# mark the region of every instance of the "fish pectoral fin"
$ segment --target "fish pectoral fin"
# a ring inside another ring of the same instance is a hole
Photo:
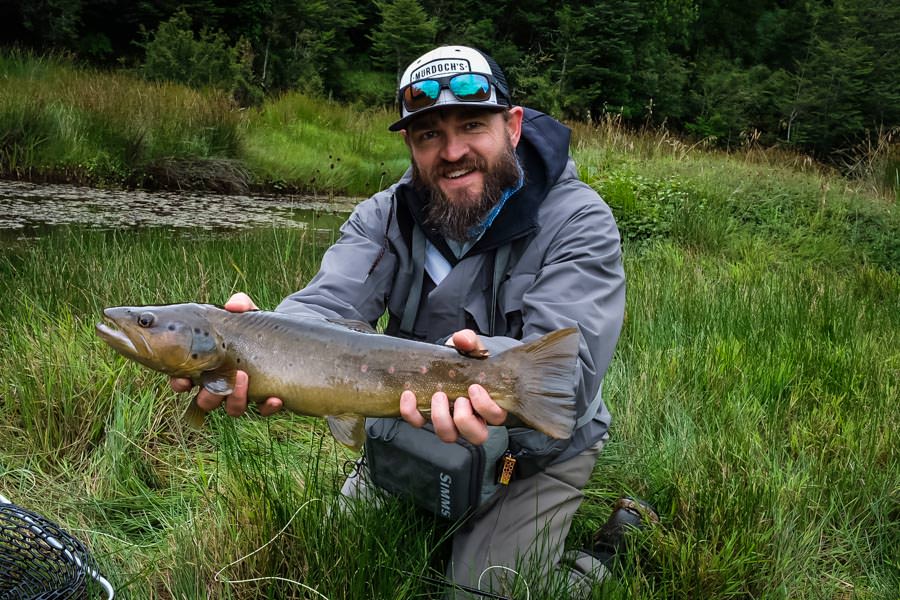
[[[196,429],[200,429],[204,424],[207,413],[201,409],[197,403],[197,399],[195,395],[190,404],[183,415],[183,419],[191,426]]]
[[[235,379],[235,370],[230,371],[211,371],[205,372],[201,375],[200,380],[203,387],[210,392],[217,395],[227,396],[233,392]]]
[[[356,451],[361,449],[365,440],[365,417],[354,414],[346,414],[337,416],[327,416],[326,420],[332,434],[336,440]]]

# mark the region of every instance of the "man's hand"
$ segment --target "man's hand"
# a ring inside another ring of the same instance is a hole
[[[473,444],[479,445],[484,443],[488,436],[487,424],[494,425],[502,425],[506,420],[508,412],[494,402],[484,387],[478,384],[471,384],[468,389],[468,397],[459,397],[454,400],[451,412],[450,400],[444,392],[436,392],[431,399],[431,419],[437,436],[444,442],[454,442],[460,435]],[[455,332],[447,343],[466,355],[483,356],[485,349],[477,334],[470,329]],[[402,393],[400,399],[400,413],[404,420],[416,427],[422,427],[427,421],[417,407],[417,399],[414,393],[408,390]]]
[[[236,375],[233,393],[227,396],[215,395],[206,390],[201,388],[197,395],[197,405],[205,411],[209,412],[219,407],[224,401],[226,414],[235,417],[242,415],[247,409],[247,392],[249,384],[249,379],[247,373],[239,370]],[[240,292],[234,295],[225,302],[224,309],[233,312],[244,312],[259,309],[247,294]],[[277,412],[282,408],[283,402],[277,398],[271,397],[258,404],[259,413],[264,416],[268,416]],[[183,378],[170,378],[170,387],[177,392],[188,392],[194,387],[194,383],[189,379]]]

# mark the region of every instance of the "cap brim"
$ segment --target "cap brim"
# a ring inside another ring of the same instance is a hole
[[[389,126],[389,131],[399,131],[407,128],[409,123],[423,115],[431,113],[441,109],[456,107],[483,108],[497,112],[509,108],[509,106],[492,102],[446,102],[448,103],[436,104],[432,106],[409,114]]]

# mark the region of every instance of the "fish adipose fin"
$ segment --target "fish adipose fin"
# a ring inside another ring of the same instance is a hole
[[[325,418],[332,434],[336,440],[356,451],[360,450],[365,440],[365,418],[359,415],[350,414],[335,416],[329,416]]]
[[[577,360],[580,336],[577,328],[567,328],[552,332],[532,342],[509,349],[498,356],[509,358],[512,354],[522,361],[521,376],[516,404],[512,411],[529,426],[553,438],[564,439],[571,437],[576,423],[575,389]]]

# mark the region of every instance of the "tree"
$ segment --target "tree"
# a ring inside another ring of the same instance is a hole
[[[372,44],[372,54],[378,63],[396,72],[398,82],[405,67],[416,58],[433,47],[438,23],[429,17],[417,0],[375,0],[382,21],[370,37]]]
[[[146,57],[140,71],[146,78],[156,80],[171,80],[194,86],[212,86],[230,89],[234,84],[240,69],[236,48],[229,46],[222,31],[211,32],[204,27],[196,37],[192,29],[192,18],[182,9],[159,26],[155,33],[148,35],[146,41],[140,44],[145,49]]]
[[[900,76],[896,68],[900,55],[900,8],[895,4],[869,0],[837,0],[833,6],[816,5],[813,12],[814,24],[807,57],[800,62],[796,77],[796,94],[790,108],[793,117],[792,142],[800,142],[824,157],[835,150],[851,148],[882,128],[896,127],[900,122]]]

